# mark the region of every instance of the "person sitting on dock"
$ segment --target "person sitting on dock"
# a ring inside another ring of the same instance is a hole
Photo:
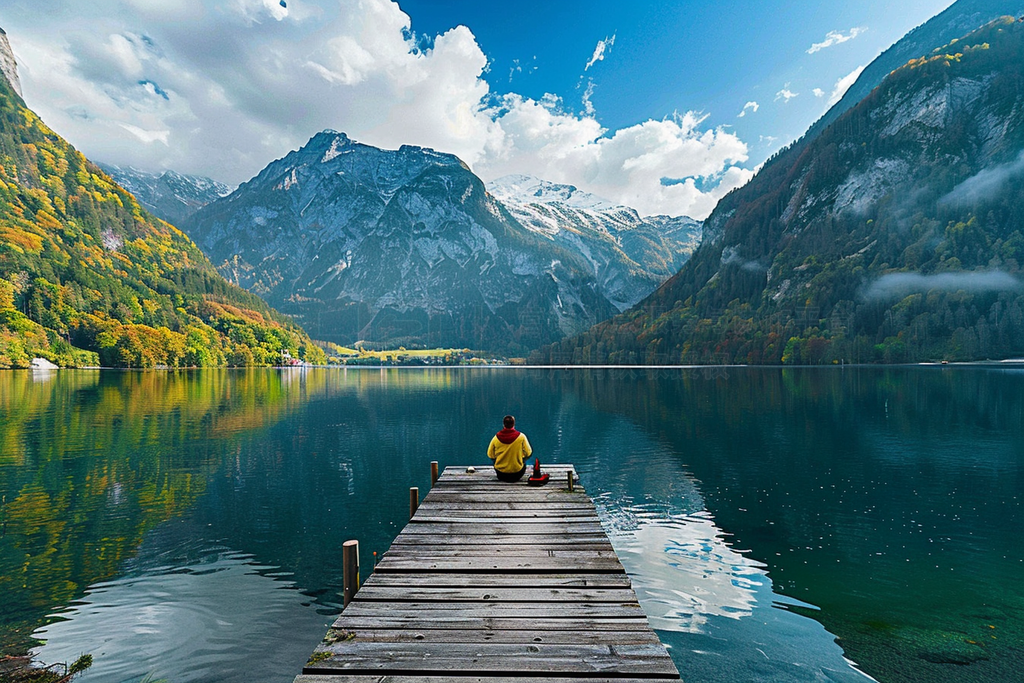
[[[494,461],[494,466],[498,479],[505,482],[516,482],[520,480],[526,471],[525,460],[532,456],[532,449],[526,435],[515,429],[515,418],[507,414],[503,419],[503,429],[497,432],[491,441],[487,451],[488,458]]]

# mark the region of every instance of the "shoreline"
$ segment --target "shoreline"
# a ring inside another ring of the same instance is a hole
[[[192,372],[196,371],[305,370],[317,369],[350,370],[410,369],[422,370],[439,369],[502,369],[613,370],[685,370],[753,368],[757,369],[844,368],[976,367],[1003,368],[1024,367],[1024,358],[1000,360],[950,361],[924,361],[888,364],[878,363],[814,364],[668,364],[648,365],[640,364],[543,364],[539,365],[499,363],[463,364],[360,364],[281,366],[256,366],[168,367],[134,368],[96,366],[45,368],[0,368],[0,371],[26,371],[44,375],[59,371],[150,372]]]

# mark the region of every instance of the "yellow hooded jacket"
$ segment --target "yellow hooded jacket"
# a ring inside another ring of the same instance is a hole
[[[518,473],[524,469],[524,460],[532,456],[532,449],[525,434],[516,431],[517,436],[510,443],[506,443],[498,436],[505,436],[507,440],[513,430],[501,430],[491,441],[487,451],[488,458],[495,461],[494,466],[496,470],[505,473]]]

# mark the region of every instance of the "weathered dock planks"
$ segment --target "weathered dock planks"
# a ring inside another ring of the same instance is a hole
[[[498,482],[489,467],[470,474],[465,467],[447,467],[409,522],[334,624],[294,683],[482,683],[547,681],[565,683],[580,681],[627,683],[680,678],[671,658],[650,627],[621,564],[601,526],[593,502],[578,484],[571,493],[566,484],[571,465],[546,466],[552,478],[544,488]]]

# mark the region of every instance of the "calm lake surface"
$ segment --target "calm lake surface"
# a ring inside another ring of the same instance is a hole
[[[291,681],[340,609],[342,541],[360,539],[364,575],[408,519],[408,486],[429,487],[429,464],[486,464],[485,449],[503,414],[513,412],[543,461],[575,463],[649,616],[687,681],[950,681],[1020,681],[1024,667],[1024,372],[1007,368],[851,368],[841,369],[551,370],[502,368],[0,373],[0,652],[32,650],[46,662],[70,660],[88,651],[96,662],[81,681]]]

